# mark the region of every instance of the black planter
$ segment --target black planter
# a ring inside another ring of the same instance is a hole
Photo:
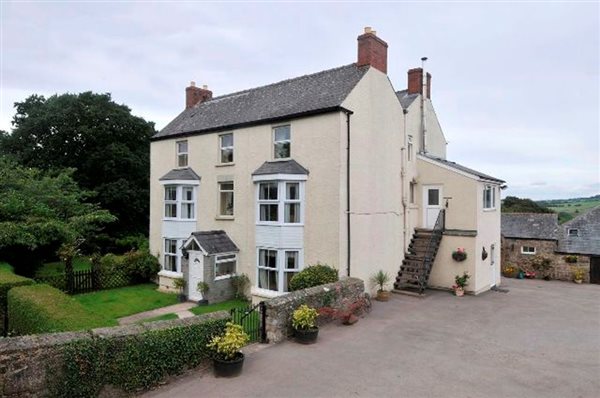
[[[180,303],[186,302],[187,300],[187,298],[185,294],[178,294],[178,299]]]
[[[233,360],[229,360],[229,361],[216,358],[213,359],[214,368],[214,372],[217,377],[233,377],[237,376],[241,373],[245,356],[242,352],[238,352]]]
[[[300,343],[303,344],[312,344],[316,342],[318,335],[319,330],[317,326],[316,328],[312,329],[305,330],[303,329],[295,329],[295,340]]]
[[[203,300],[199,300],[197,303],[198,306],[204,306],[209,304],[209,301],[206,299],[201,299]]]

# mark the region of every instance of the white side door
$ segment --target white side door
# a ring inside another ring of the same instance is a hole
[[[197,284],[204,280],[204,257],[202,251],[188,251],[189,258],[188,267],[189,272],[188,281],[188,300],[198,301],[203,299],[202,295],[197,289]]]
[[[440,211],[442,208],[442,185],[423,185],[423,224],[424,228],[432,229],[434,226]]]
[[[497,282],[496,278],[497,272],[497,264],[495,260],[495,254],[496,256],[495,244],[492,244],[490,250],[490,264],[491,278],[491,282],[490,287],[496,286]]]

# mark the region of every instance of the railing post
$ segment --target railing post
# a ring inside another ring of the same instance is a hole
[[[259,303],[260,313],[261,314],[260,341],[262,343],[267,343],[266,326],[266,304],[263,300]]]

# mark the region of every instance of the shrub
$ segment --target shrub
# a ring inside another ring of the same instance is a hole
[[[210,350],[207,345],[213,336],[221,334],[225,327],[226,320],[220,319],[189,325],[172,327],[167,329],[149,331],[138,335],[115,339],[96,339],[76,341],[67,345],[62,349],[63,367],[53,379],[54,383],[51,389],[51,395],[59,397],[93,397],[98,395],[103,385],[111,385],[130,392],[155,386],[168,375],[178,374],[186,369],[196,367],[210,356]]]
[[[160,270],[160,265],[158,260],[155,256],[151,255],[149,251],[145,250],[131,250],[123,256],[123,266],[126,272],[133,282],[144,282],[153,279]]]
[[[6,310],[7,306],[7,295],[9,290],[15,287],[29,285],[36,283],[33,280],[14,274],[11,266],[3,262],[3,267],[0,268],[0,334],[4,336]]]
[[[540,254],[535,256],[529,260],[531,267],[536,271],[540,272],[545,279],[549,279],[552,268],[552,260],[549,256]]]
[[[574,267],[573,271],[572,269],[572,274],[573,280],[580,280],[580,281],[584,280],[586,272],[586,269],[582,267]]]
[[[570,263],[577,263],[578,259],[579,258],[575,255],[568,255],[564,257],[565,262]]]
[[[242,326],[231,322],[227,322],[224,334],[213,337],[207,347],[211,349],[215,355],[217,357],[223,360],[233,360],[242,347],[248,343],[249,337],[244,331]]]
[[[316,320],[318,316],[318,311],[304,304],[297,309],[293,312],[292,317],[292,324],[293,328],[303,330],[307,330],[312,329],[316,327]]]
[[[471,276],[470,275],[467,271],[464,271],[462,276],[458,275],[455,276],[455,284],[454,289],[459,288],[464,289],[468,284],[468,280],[469,280]]]
[[[372,276],[370,280],[372,284],[378,287],[378,291],[382,292],[385,290],[385,286],[389,283],[390,279],[390,275],[382,270],[380,270]]]
[[[116,240],[116,244],[118,248],[125,252],[133,250],[138,250],[149,251],[149,241],[147,237],[142,234],[136,234],[134,235],[128,235]]]
[[[235,298],[241,300],[248,300],[247,294],[247,290],[250,285],[249,277],[245,274],[239,274],[241,275],[236,275],[231,278],[231,283],[235,291]]]
[[[325,264],[316,263],[318,264],[310,266],[295,275],[290,282],[290,289],[294,291],[308,288],[338,281],[338,271],[335,269]]]
[[[7,297],[8,306],[9,332],[19,335],[23,335],[89,329],[106,325],[108,321],[100,315],[91,313],[71,297],[57,289],[44,284],[17,287],[10,290]]]

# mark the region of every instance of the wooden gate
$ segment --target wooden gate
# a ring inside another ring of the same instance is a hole
[[[594,256],[590,257],[590,283],[600,284],[600,257],[598,256]]]

